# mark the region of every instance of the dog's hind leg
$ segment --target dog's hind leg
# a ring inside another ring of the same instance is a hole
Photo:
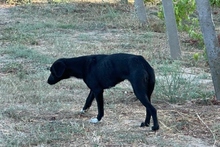
[[[95,97],[94,93],[93,93],[91,89],[90,92],[87,98],[84,106],[82,110],[80,111],[83,113],[84,113],[89,109],[92,104],[93,101]]]
[[[141,90],[145,90],[137,86],[136,87],[132,87],[134,88],[134,92],[137,97],[140,101],[146,108],[146,114],[147,112],[145,122],[141,123],[141,127],[145,126],[149,126],[151,115],[153,119],[153,125],[152,130],[158,130],[159,128],[157,116],[157,111],[148,99],[146,94],[142,92],[144,91]]]
[[[146,117],[145,122],[141,123],[141,127],[145,126],[149,126],[151,115],[153,119],[153,125],[152,130],[154,130],[154,131],[159,129],[158,121],[157,116],[157,111],[151,103],[150,98],[149,98],[147,93],[146,90],[148,88],[148,84],[146,84],[148,79],[147,77],[146,79],[146,74],[142,72],[135,72],[137,73],[133,73],[133,74],[129,80],[130,81],[133,88],[134,92],[136,96],[140,101],[146,108]]]
[[[148,99],[151,104],[151,96],[153,92],[155,84],[155,78],[154,73],[153,75],[152,73],[150,78],[145,78],[145,85],[147,85],[145,88],[145,89],[147,96]],[[147,114],[145,122],[141,124],[141,127],[148,126],[150,125],[150,120],[152,115],[150,111],[148,110],[150,109],[146,109],[146,114]]]

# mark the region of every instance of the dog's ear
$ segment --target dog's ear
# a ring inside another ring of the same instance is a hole
[[[54,63],[51,69],[51,73],[52,71],[54,75],[58,78],[62,77],[63,73],[64,74],[66,67],[66,66],[62,61],[58,61]]]

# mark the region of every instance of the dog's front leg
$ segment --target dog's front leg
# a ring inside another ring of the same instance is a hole
[[[97,118],[93,118],[89,121],[92,123],[97,123],[101,120],[104,115],[104,105],[103,94],[103,90],[101,90],[97,92],[94,92],[94,94],[96,98],[98,109],[98,113]]]
[[[82,110],[81,109],[81,113],[85,113],[90,107],[91,106],[93,101],[95,97],[94,93],[93,93],[91,89],[90,92],[86,100],[86,102]]]

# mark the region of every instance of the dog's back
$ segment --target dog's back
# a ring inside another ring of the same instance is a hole
[[[154,71],[152,67],[149,64],[142,56],[129,54],[121,53],[117,53],[119,54],[105,55],[95,55],[89,56],[90,60],[90,70],[89,72],[93,75],[93,80],[95,80],[99,81],[100,87],[101,85],[103,89],[112,87],[124,80],[127,79],[129,80],[134,72],[145,72],[147,80],[148,80],[148,84],[152,85],[152,83],[154,88],[155,79],[154,72]],[[152,93],[153,89],[149,89],[149,92]]]

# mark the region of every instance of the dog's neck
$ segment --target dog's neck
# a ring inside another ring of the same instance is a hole
[[[75,78],[83,79],[85,67],[86,63],[85,65],[86,62],[85,57],[79,57],[75,58],[71,58],[65,59],[65,63],[68,71],[71,77],[77,77]]]

